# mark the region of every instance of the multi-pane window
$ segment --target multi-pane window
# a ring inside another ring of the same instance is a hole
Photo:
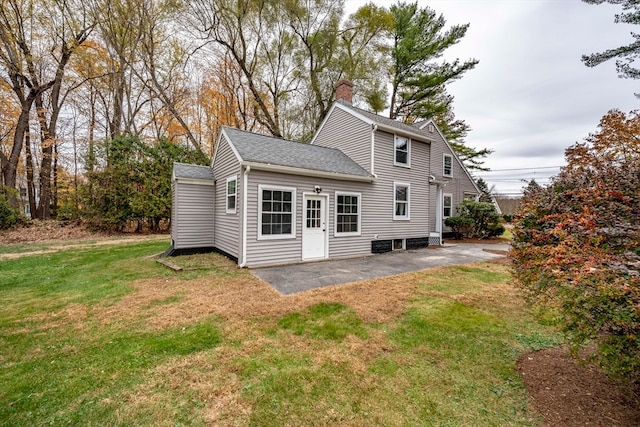
[[[453,176],[452,175],[453,169],[453,158],[452,156],[448,154],[444,154],[443,159],[443,175],[449,177]]]
[[[444,194],[443,197],[443,218],[447,218],[452,216],[452,195],[450,194]]]
[[[336,234],[360,234],[360,194],[336,193]]]
[[[394,219],[409,219],[409,207],[410,191],[409,184],[394,183]]]
[[[226,213],[236,213],[237,187],[237,179],[235,176],[227,178],[226,185]]]
[[[410,162],[410,141],[408,138],[395,135],[395,159],[394,161],[396,165],[409,166]]]
[[[293,216],[294,200],[294,192],[280,189],[260,189],[260,232],[261,236],[293,236],[294,232]]]

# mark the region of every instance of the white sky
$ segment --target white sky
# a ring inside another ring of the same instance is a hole
[[[621,7],[606,4],[592,5],[576,0],[418,0],[420,7],[428,6],[445,17],[448,25],[471,23],[467,33],[460,43],[447,51],[447,59],[459,58],[463,61],[474,57],[480,61],[476,68],[466,73],[462,79],[449,85],[449,92],[455,97],[454,106],[456,117],[465,120],[472,128],[465,144],[478,148],[489,148],[494,150],[484,164],[494,172],[475,174],[482,177],[499,192],[509,194],[518,192],[526,184],[519,180],[535,178],[541,185],[564,164],[564,150],[597,129],[600,118],[611,109],[618,108],[626,112],[640,108],[640,100],[633,95],[640,90],[640,82],[618,78],[613,60],[590,69],[581,63],[581,56],[628,44],[631,40],[630,32],[640,30],[630,25],[614,23],[614,14],[621,11]],[[346,0],[347,13],[351,13],[368,1]],[[392,2],[375,0],[377,4],[389,6]]]

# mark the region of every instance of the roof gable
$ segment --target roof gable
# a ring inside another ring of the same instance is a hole
[[[481,193],[475,181],[464,164],[455,151],[449,143],[444,135],[433,119],[428,119],[421,122],[416,123],[415,122],[413,126],[417,128],[422,132],[426,133],[430,131],[424,129],[430,124],[432,124],[436,133],[440,136],[445,146],[449,152],[456,160],[459,164],[467,177],[473,185],[477,192]]]
[[[291,168],[362,177],[370,177],[369,173],[341,151],[336,149],[301,143],[227,127],[223,127],[223,131],[232,146],[242,162],[254,163],[280,166],[284,168]]]
[[[373,113],[367,111],[353,106],[342,101],[336,101],[327,116],[328,117],[335,108],[339,108],[360,119],[370,124],[378,127],[378,129],[405,136],[428,143],[433,142],[433,139],[427,134],[418,129],[413,126],[405,124],[396,120]],[[320,131],[321,127],[316,134],[317,135]]]

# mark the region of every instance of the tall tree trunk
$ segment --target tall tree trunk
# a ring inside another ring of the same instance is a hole
[[[57,138],[54,142],[53,151],[54,149],[53,158],[53,165],[52,170],[53,176],[52,199],[52,215],[55,219],[57,217],[58,199],[58,143]]]
[[[30,136],[27,132],[25,139],[25,161],[26,165],[27,185],[28,202],[30,209],[29,211],[32,218],[36,211],[36,203],[34,181],[34,172],[32,155],[31,148],[31,141]]]

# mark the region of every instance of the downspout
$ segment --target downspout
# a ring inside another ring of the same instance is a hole
[[[437,189],[436,194],[437,194],[436,201],[436,231],[439,237],[439,245],[442,246],[443,242],[442,234],[443,222],[443,189],[441,184],[437,184],[436,189]]]
[[[242,222],[242,261],[239,267],[244,268],[247,264],[247,211],[248,177],[251,168],[247,165],[244,170],[243,177],[243,187]]]
[[[373,177],[377,177],[375,173],[375,131],[376,133],[378,127],[377,123],[373,123],[372,125],[371,140],[371,174]]]

